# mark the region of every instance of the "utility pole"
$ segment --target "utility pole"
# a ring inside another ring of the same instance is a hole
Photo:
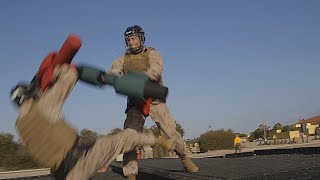
[[[264,143],[266,143],[266,125],[263,124],[264,138]]]
[[[264,145],[266,142],[266,127],[268,127],[264,124],[259,125],[260,129],[263,131],[264,141]]]

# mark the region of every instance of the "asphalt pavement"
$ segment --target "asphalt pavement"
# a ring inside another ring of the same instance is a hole
[[[314,142],[305,147],[302,145],[298,145],[270,146],[268,148],[258,147],[252,149],[248,148],[241,153],[234,154],[232,150],[226,150],[222,151],[210,152],[202,156],[198,156],[192,160],[199,166],[199,173],[189,174],[183,167],[179,158],[144,159],[138,161],[139,167],[139,173],[137,177],[138,180],[166,180],[179,179],[190,180],[213,179],[269,179],[320,179],[320,143]],[[119,180],[127,179],[122,175],[122,162],[113,162],[107,172],[97,174],[92,180],[102,180],[106,179]],[[26,179],[45,180],[52,180],[53,178],[49,176],[37,176]],[[25,178],[16,178],[20,180]]]
[[[269,179],[320,179],[320,154],[302,155],[304,154],[282,154],[278,155],[255,156],[231,158],[205,158],[193,159],[200,169],[198,173],[190,174],[185,171],[179,159],[148,159],[139,161],[139,173],[148,173],[151,175],[137,178],[139,179],[147,179],[152,178],[153,180],[158,178],[159,179],[186,179],[184,180],[193,179]],[[114,163],[113,166],[121,168],[121,163]]]

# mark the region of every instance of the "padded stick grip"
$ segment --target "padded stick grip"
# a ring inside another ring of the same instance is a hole
[[[145,84],[144,89],[144,95],[145,97],[149,97],[160,100],[164,102],[166,102],[166,100],[168,93],[168,88],[164,86],[162,86],[157,83],[151,81],[147,81]]]
[[[62,64],[66,63],[70,64],[73,58],[77,52],[80,48],[82,43],[80,38],[76,35],[74,34],[70,34],[72,35],[69,35],[63,44],[61,48],[57,54],[54,58],[54,64]]]

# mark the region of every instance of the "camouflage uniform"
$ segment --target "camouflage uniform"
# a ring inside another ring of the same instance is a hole
[[[240,137],[236,136],[234,139],[234,143],[235,153],[239,152],[237,151],[241,152],[241,143],[242,141]]]
[[[111,67],[107,72],[108,74],[121,75],[136,71],[140,71],[144,72],[148,75],[150,79],[163,85],[162,79],[163,65],[163,61],[160,53],[153,48],[149,47],[143,47],[142,53],[136,57],[127,50],[125,54],[114,60]],[[174,140],[176,144],[175,151],[180,157],[185,158],[187,154],[187,149],[183,139],[180,134],[176,129],[176,123],[172,116],[166,103],[161,102],[153,99],[150,109],[150,116],[155,123],[158,127],[160,131],[160,135],[165,138]],[[145,121],[145,117],[141,113],[136,107],[130,105],[130,98],[128,102],[127,112],[127,116],[124,125],[124,129],[129,128],[134,129],[138,131],[142,131]],[[137,156],[136,152],[132,150],[132,152],[124,154],[124,164],[123,171],[125,176],[134,175],[138,174]],[[135,116],[139,117],[139,121],[135,120]]]
[[[70,152],[70,147],[57,148],[55,141],[60,137],[67,139],[66,141],[73,143],[76,142],[74,136],[66,137],[64,133],[50,133],[51,129],[62,130],[55,127],[67,127],[70,134],[76,134],[76,130],[72,128],[63,120],[61,110],[64,103],[77,81],[77,71],[66,64],[55,68],[54,75],[56,80],[53,86],[47,89],[41,94],[40,99],[36,100],[30,99],[24,102],[20,107],[20,115],[17,121],[17,125],[23,140],[27,141],[26,143],[28,150],[31,150],[31,155],[39,162],[47,167],[51,167],[53,172],[59,170],[60,166],[62,165],[67,153]],[[145,145],[154,145],[157,141],[157,140],[152,133],[138,133],[130,128],[113,135],[103,136],[97,140],[93,146],[85,151],[77,160],[72,169],[68,172],[66,179],[86,180],[98,172],[98,170],[114,161],[119,154],[131,151],[136,148]],[[35,121],[39,124],[34,123],[33,119],[38,119]],[[52,150],[50,149],[56,149],[59,153]],[[24,126],[21,131],[20,126]],[[46,127],[48,131],[42,129]],[[47,123],[42,123],[43,120]],[[64,141],[62,144],[65,145]]]

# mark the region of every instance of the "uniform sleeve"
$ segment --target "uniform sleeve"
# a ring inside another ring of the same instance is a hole
[[[149,56],[150,66],[148,70],[147,69],[147,74],[151,80],[158,81],[160,81],[162,79],[163,65],[163,61],[161,56],[160,53],[155,50],[151,50]]]
[[[113,61],[112,64],[111,68],[107,70],[107,74],[116,75],[123,75],[123,67],[124,57],[123,55]]]

